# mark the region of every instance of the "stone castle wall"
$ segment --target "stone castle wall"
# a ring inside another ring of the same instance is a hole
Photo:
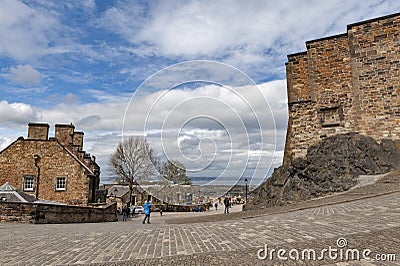
[[[291,158],[305,156],[308,147],[326,137],[342,133],[355,132],[373,137],[378,141],[385,138],[400,141],[400,13],[354,24],[348,25],[347,33],[316,40],[306,42],[307,51],[290,55],[286,64],[289,113],[289,119],[285,149],[284,162]]]

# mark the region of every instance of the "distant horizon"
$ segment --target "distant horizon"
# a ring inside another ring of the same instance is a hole
[[[192,182],[192,185],[197,186],[202,184],[204,184],[199,182],[209,182],[216,179],[218,177],[192,177],[194,178],[190,178]],[[237,186],[238,184],[239,183],[243,183],[244,186],[245,184],[245,178],[248,178],[249,181],[251,177],[241,177],[236,183]],[[225,180],[225,183],[220,184],[222,185],[231,185],[232,182],[228,182],[232,180],[228,178],[220,180],[218,180],[224,182]],[[105,185],[112,184],[114,183],[104,183],[100,182],[101,185]],[[266,180],[268,178],[267,176]],[[218,182],[219,181],[215,182],[218,183]],[[114,177],[117,178],[119,177]]]

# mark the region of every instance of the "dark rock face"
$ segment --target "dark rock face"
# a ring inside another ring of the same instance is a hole
[[[297,158],[286,163],[275,170],[271,177],[259,187],[253,200],[243,208],[246,210],[285,204],[302,201],[326,195],[336,192],[341,192],[347,190],[356,184],[356,179],[359,175],[370,174],[380,174],[388,172],[399,167],[400,163],[400,154],[394,142],[390,140],[382,140],[380,144],[370,137],[363,136],[356,133],[349,133],[338,135],[324,139],[317,145],[309,147],[305,158]]]

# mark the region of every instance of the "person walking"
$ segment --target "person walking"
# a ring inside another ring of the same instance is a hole
[[[150,216],[152,203],[149,199],[147,200],[146,201],[144,205],[144,212],[145,216],[143,222],[144,225],[145,223],[147,218],[147,223],[150,224]]]
[[[224,208],[224,213],[229,213],[229,209],[230,205],[229,200],[226,196],[224,199],[225,210]]]
[[[122,208],[123,222],[127,221],[126,220],[128,215],[129,209],[127,206],[125,206]]]
[[[214,206],[215,208],[216,211],[218,207],[218,202],[215,202]]]

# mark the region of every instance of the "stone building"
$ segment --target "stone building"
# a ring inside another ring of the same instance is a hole
[[[83,150],[83,141],[84,133],[75,131],[75,127],[71,124],[59,124],[55,125],[55,137],[49,138],[49,125],[44,123],[29,123],[28,128],[28,138],[20,137],[6,148],[0,152],[0,184],[8,183],[12,186],[26,193],[32,194],[38,199],[58,202],[75,205],[85,205],[96,201],[95,193],[99,186],[100,167],[95,161],[95,157],[91,156]]]
[[[346,33],[306,42],[307,51],[289,55],[286,63],[289,118],[285,149],[284,162],[290,158],[301,157],[305,155],[308,147],[326,137],[347,132],[354,132],[373,137],[377,142],[385,138],[400,141],[400,13],[391,15],[348,25]]]
[[[107,189],[107,196],[106,194],[107,199],[106,199],[108,203],[116,202],[117,206],[117,210],[121,211],[123,207],[127,205],[129,201],[129,197],[130,195],[128,186],[120,185],[114,185]]]
[[[104,185],[106,192],[106,198],[107,198],[106,202],[108,203],[117,202],[117,210],[121,210],[123,206],[128,205],[129,201],[130,194],[129,187],[126,183],[118,179],[116,179],[114,184],[108,184]],[[154,203],[161,203],[163,202],[151,195],[145,190],[135,181],[132,188],[131,203],[130,201],[131,206],[139,205],[143,205],[148,198]]]

